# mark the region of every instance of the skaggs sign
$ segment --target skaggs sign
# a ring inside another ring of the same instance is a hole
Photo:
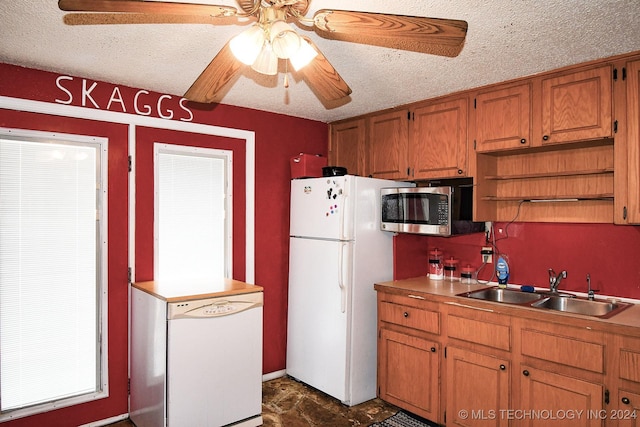
[[[193,112],[185,105],[188,99],[165,95],[155,95],[146,90],[133,90],[129,88],[122,90],[117,86],[105,83],[91,82],[84,79],[79,79],[69,76],[58,76],[56,80],[56,87],[63,92],[63,97],[54,99],[56,103],[76,105],[126,113],[133,113],[145,116],[153,116],[169,120],[174,119],[187,122],[193,121]]]

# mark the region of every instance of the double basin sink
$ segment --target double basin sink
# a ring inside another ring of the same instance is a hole
[[[601,318],[609,318],[619,313],[633,304],[623,302],[602,300],[593,300],[576,297],[575,295],[566,293],[557,293],[540,291],[530,292],[526,292],[514,289],[506,288],[491,287],[463,293],[458,296],[487,301],[520,305],[543,309],[589,316]]]

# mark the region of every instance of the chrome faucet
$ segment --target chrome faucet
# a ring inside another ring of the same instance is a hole
[[[556,275],[555,271],[551,268],[548,270],[549,274],[549,278],[550,290],[553,294],[558,292],[558,288],[562,279],[567,277],[567,271],[565,270],[561,271],[560,273]]]
[[[588,299],[593,301],[595,298],[595,293],[597,290],[592,289],[591,284],[591,279],[590,274],[587,273],[586,278],[588,286]]]

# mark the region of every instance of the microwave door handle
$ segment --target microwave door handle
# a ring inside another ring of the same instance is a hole
[[[341,312],[345,314],[346,308],[346,290],[344,276],[345,272],[344,267],[345,264],[344,259],[344,255],[345,249],[349,243],[341,243],[340,248],[339,260],[338,265],[339,270],[338,273],[338,285],[340,289],[341,295]]]

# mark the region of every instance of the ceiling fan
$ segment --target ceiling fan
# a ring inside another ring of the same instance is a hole
[[[300,72],[316,95],[324,101],[335,101],[348,96],[352,91],[336,70],[308,37],[298,35],[290,22],[301,28],[314,30],[318,35],[325,38],[451,57],[457,56],[463,47],[467,29],[467,22],[457,20],[326,9],[319,10],[311,17],[306,17],[310,0],[237,0],[240,10],[235,7],[216,5],[135,0],[59,0],[58,5],[61,10],[69,12],[82,12],[78,16],[87,17],[86,12],[98,12],[111,15],[110,23],[130,23],[126,18],[154,15],[175,16],[209,16],[213,23],[237,19],[248,19],[256,23],[227,42],[183,96],[192,101],[204,103],[220,102],[225,93],[224,89],[245,64],[262,74],[277,74],[278,59],[288,60],[296,71]]]

